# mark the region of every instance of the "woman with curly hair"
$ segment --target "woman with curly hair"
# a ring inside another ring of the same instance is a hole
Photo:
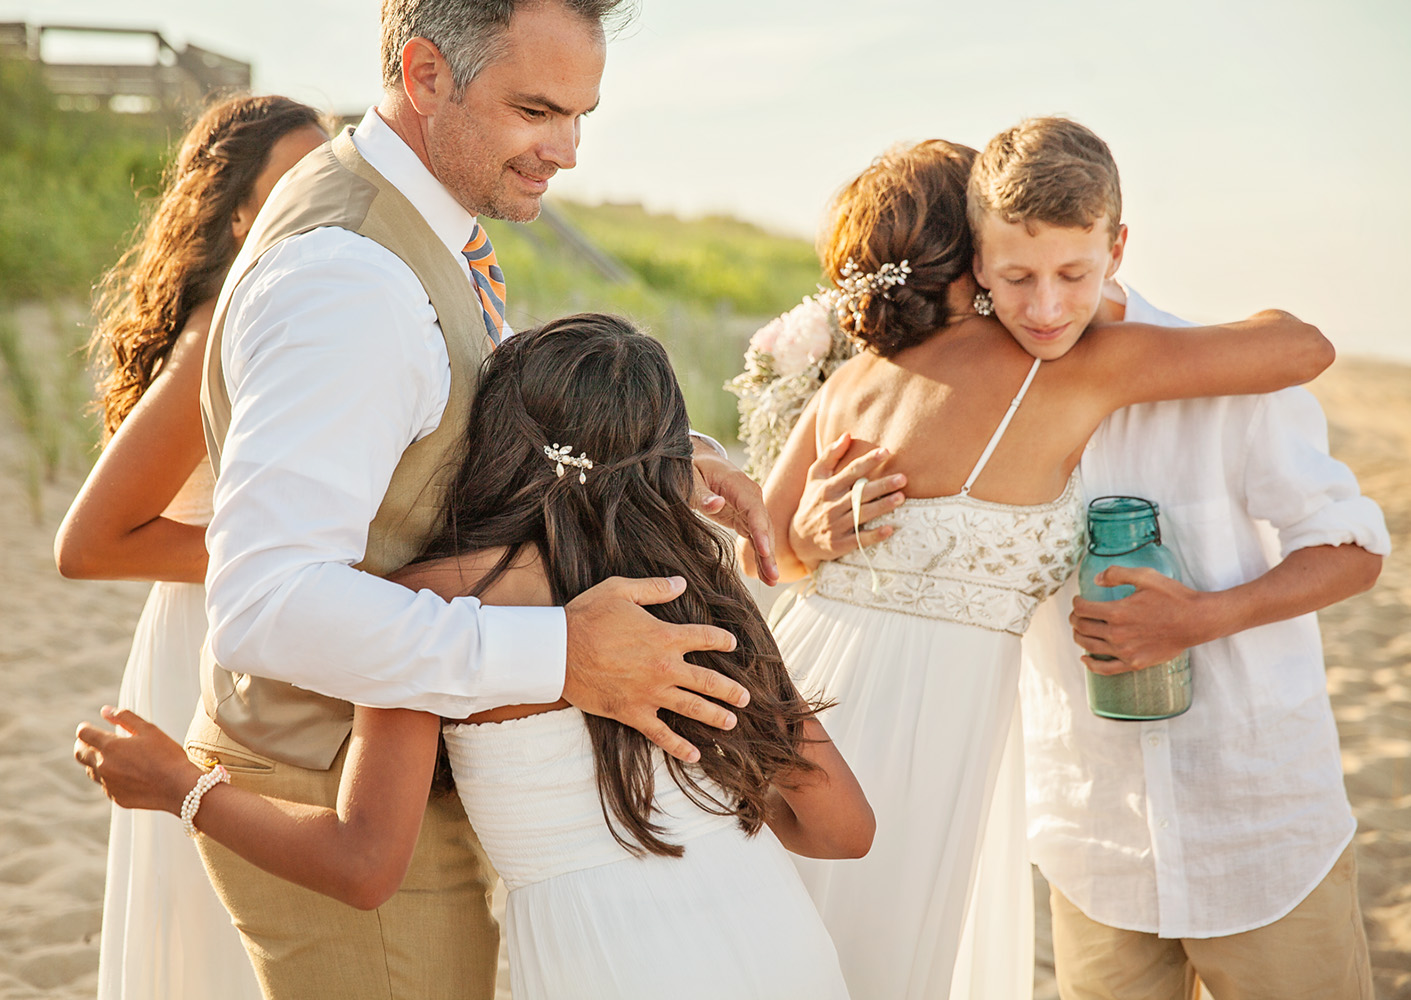
[[[141,237],[102,280],[96,310],[99,318],[90,346],[107,367],[98,402],[106,446],[59,529],[54,551],[60,572],[71,579],[126,579],[155,581],[139,622],[121,686],[118,703],[183,733],[199,699],[198,653],[206,631],[203,581],[207,560],[203,530],[210,517],[212,483],[198,404],[206,336],[221,285],[260,208],[277,180],[306,153],[327,140],[318,111],[280,96],[230,98],[209,108],[186,134]],[[114,810],[110,833],[99,973],[99,999],[257,998],[260,994],[241,942],[178,823],[153,815]]]

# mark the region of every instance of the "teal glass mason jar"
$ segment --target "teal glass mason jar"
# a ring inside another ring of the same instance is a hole
[[[1083,597],[1091,601],[1121,600],[1135,591],[1134,586],[1102,587],[1093,581],[1106,567],[1118,566],[1153,569],[1172,579],[1182,580],[1173,551],[1162,544],[1158,504],[1138,497],[1108,496],[1095,499],[1088,505],[1088,548],[1079,568],[1079,586]],[[1090,709],[1098,716],[1118,720],[1156,720],[1180,715],[1190,707],[1192,699],[1191,667],[1187,650],[1172,659],[1143,669],[1112,675],[1103,675],[1087,670],[1087,690]]]

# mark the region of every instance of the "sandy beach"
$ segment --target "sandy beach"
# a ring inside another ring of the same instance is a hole
[[[142,583],[70,583],[57,576],[50,552],[54,530],[81,480],[81,470],[71,468],[32,488],[30,442],[7,399],[0,417],[0,545],[8,578],[0,605],[0,935],[0,999],[93,997],[95,989],[109,806],[71,759],[73,729],[82,719],[96,719],[99,706],[115,699],[131,633],[147,589]],[[1322,614],[1329,686],[1340,729],[1348,792],[1359,821],[1360,884],[1380,998],[1411,998],[1411,754],[1411,421],[1411,367],[1343,359],[1313,386],[1330,414],[1333,450],[1360,476],[1364,491],[1382,503],[1397,547],[1374,590]],[[1053,997],[1046,922],[1039,920],[1039,997]]]

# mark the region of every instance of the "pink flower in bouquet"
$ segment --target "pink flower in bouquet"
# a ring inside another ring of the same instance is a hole
[[[832,336],[829,308],[814,295],[757,332],[756,338],[762,338],[777,323],[779,328],[771,333],[772,349],[768,351],[773,357],[776,371],[782,376],[798,374],[828,355],[832,345]]]
[[[776,341],[784,325],[783,315],[775,318],[758,330],[751,338],[749,342],[749,348],[763,354],[772,355]]]

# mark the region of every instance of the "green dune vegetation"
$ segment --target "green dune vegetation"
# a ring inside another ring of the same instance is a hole
[[[17,60],[0,60],[0,296],[9,302],[84,293],[115,257],[136,223],[139,211],[138,197],[157,191],[167,144],[167,128],[155,120],[104,112],[61,112],[54,107],[54,98],[44,87],[33,64]]]
[[[92,459],[97,427],[85,407],[94,380],[82,352],[92,324],[89,309],[93,286],[135,233],[181,132],[180,125],[142,116],[59,110],[31,64],[0,59],[0,389],[0,396],[30,443],[32,488],[64,466],[84,468]],[[727,441],[735,437],[735,401],[720,386],[740,369],[744,342],[760,324],[812,292],[820,276],[812,248],[806,240],[774,235],[746,222],[718,217],[689,221],[628,205],[591,206],[551,201],[543,218],[529,225],[486,223],[508,279],[510,320],[518,330],[572,311],[606,311],[625,315],[665,343],[678,370],[696,427]]]
[[[694,426],[725,441],[736,438],[736,400],[720,387],[741,369],[745,342],[761,324],[815,290],[821,274],[809,241],[774,235],[746,222],[720,217],[690,220],[648,212],[638,205],[588,205],[550,201],[542,218],[526,226],[488,220],[486,225],[506,275],[512,326],[523,328],[569,312],[602,311],[625,315],[667,345],[686,395]]]

